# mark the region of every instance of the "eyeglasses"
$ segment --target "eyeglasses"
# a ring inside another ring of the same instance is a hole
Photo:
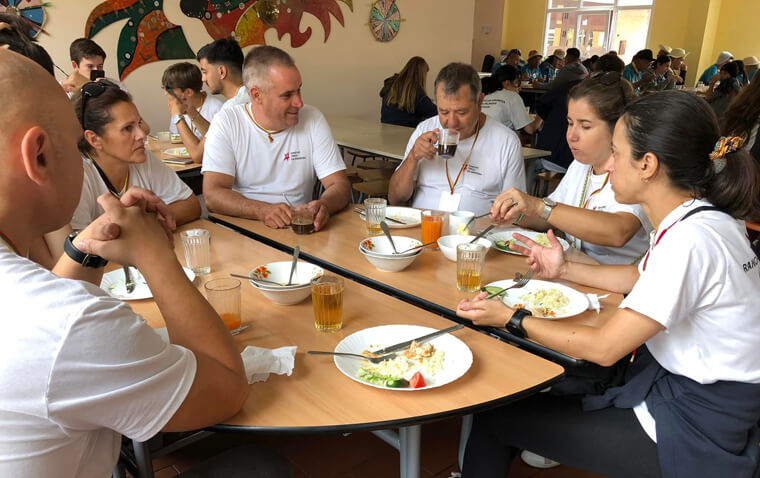
[[[89,98],[94,98],[100,96],[107,88],[108,84],[104,82],[88,82],[81,88],[82,100],[82,105],[80,115],[80,123],[83,129],[86,130],[85,121],[85,115],[86,105]]]

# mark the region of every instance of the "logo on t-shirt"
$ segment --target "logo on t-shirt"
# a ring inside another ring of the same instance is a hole
[[[482,172],[481,174],[480,169],[478,166],[472,164],[468,164],[466,172],[469,173],[482,176]]]
[[[292,151],[284,154],[283,161],[298,161],[306,159],[306,156],[299,151]]]
[[[290,153],[285,153],[283,160],[284,161],[288,161],[290,158]]]

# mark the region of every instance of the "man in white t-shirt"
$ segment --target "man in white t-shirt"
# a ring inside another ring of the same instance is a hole
[[[285,52],[275,47],[261,46],[253,49],[246,55],[244,70],[245,82],[250,91],[251,103],[225,109],[218,114],[207,134],[202,172],[204,177],[203,190],[206,203],[210,211],[234,216],[262,220],[268,227],[277,228],[288,226],[291,222],[290,205],[307,204],[314,214],[314,228],[319,231],[328,222],[330,215],[344,208],[350,200],[350,185],[345,173],[345,166],[324,116],[315,108],[304,104],[301,97],[301,76],[291,57]],[[319,199],[311,200],[316,179],[321,181],[324,191]]]
[[[208,86],[210,93],[214,95],[221,94],[227,99],[221,107],[225,109],[236,105],[245,104],[251,101],[248,88],[244,85],[242,72],[244,57],[242,50],[235,39],[226,38],[216,40],[206,45],[199,50],[196,58],[199,63],[202,74],[202,81]]]
[[[411,206],[419,208],[447,210],[468,210],[480,215],[489,211],[491,203],[503,189],[512,187],[525,190],[525,173],[520,142],[516,133],[481,112],[483,98],[479,76],[471,66],[460,63],[451,63],[442,69],[435,80],[436,100],[439,114],[419,124],[408,142],[405,159],[392,176],[389,188],[389,203],[394,204],[406,203],[414,195]],[[436,145],[442,128],[453,129],[459,131],[459,141],[454,156],[446,160],[436,154]]]
[[[170,133],[179,134],[183,143],[194,162],[198,163],[202,162],[205,137],[211,122],[216,114],[222,107],[223,103],[217,98],[202,91],[203,84],[201,70],[194,64],[187,62],[181,62],[173,65],[165,70],[162,79],[162,85],[166,92],[171,117],[170,122]]]
[[[101,478],[110,475],[118,458],[122,434],[137,440],[146,440],[160,431],[194,430],[214,424],[236,413],[249,393],[242,361],[232,338],[218,315],[184,274],[156,212],[166,216],[166,226],[174,227],[169,209],[151,192],[134,188],[118,199],[108,194],[99,198],[106,213],[66,243],[66,252],[51,272],[25,258],[33,240],[68,223],[77,203],[82,182],[82,161],[76,146],[82,132],[69,101],[57,83],[41,67],[15,53],[0,49],[0,89],[16,92],[6,98],[0,111],[0,122],[8,126],[0,130],[0,166],[4,172],[0,177],[0,297],[4,318],[0,330],[0,476],[27,477]],[[105,259],[138,267],[150,285],[172,341],[166,344],[127,304],[111,298],[99,288]],[[214,400],[208,400],[208,390],[214,390]]]

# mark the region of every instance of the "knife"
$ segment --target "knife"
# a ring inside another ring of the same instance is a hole
[[[422,343],[444,334],[458,330],[464,327],[462,323],[457,325],[444,329],[410,340],[386,347],[382,349],[370,352],[373,354],[385,354],[398,351],[406,348],[414,342]]]

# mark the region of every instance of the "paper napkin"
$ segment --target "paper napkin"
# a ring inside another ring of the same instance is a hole
[[[275,349],[269,349],[252,346],[247,346],[241,354],[244,364],[246,374],[249,384],[261,381],[266,381],[270,373],[291,375],[293,371],[295,355],[298,346],[288,346]]]

